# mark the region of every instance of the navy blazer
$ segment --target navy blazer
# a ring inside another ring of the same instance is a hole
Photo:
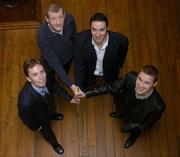
[[[43,23],[39,29],[37,34],[38,44],[40,48],[41,52],[41,55],[46,64],[54,71],[57,73],[61,80],[65,82],[66,85],[70,87],[72,84],[72,83],[63,67],[63,66],[71,60],[73,56],[73,41],[77,32],[75,22],[73,18],[70,14],[66,13],[65,21],[63,29],[63,34],[61,35],[57,33],[52,32],[49,27],[47,23],[48,22]]]
[[[49,96],[51,101],[48,101],[36,91],[28,81],[27,81],[21,90],[19,94],[18,101],[18,113],[20,118],[23,122],[26,125],[32,130],[34,131],[38,129],[39,127],[44,125],[45,124],[49,123],[50,113],[48,109],[48,105],[52,105],[53,102],[54,104],[53,98],[54,88],[48,81],[46,84],[47,87],[49,92]],[[69,98],[69,101],[72,97],[66,93],[63,93],[67,95],[66,98]]]
[[[92,37],[91,32],[90,30],[86,30],[77,34],[75,42],[77,51],[75,54],[75,78],[76,82],[79,87],[84,88],[87,84],[89,82],[94,79],[94,72],[96,67],[96,63],[97,59],[96,52],[93,45],[92,44]],[[112,81],[118,78],[119,73],[119,69],[123,66],[128,49],[128,38],[125,36],[121,34],[114,32],[108,31],[109,37],[109,42],[104,55],[103,64],[103,70],[104,76],[103,76],[105,81],[108,82]]]

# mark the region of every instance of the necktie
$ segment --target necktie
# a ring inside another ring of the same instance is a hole
[[[46,95],[44,94],[48,93],[44,90],[46,89],[42,89],[41,91],[41,95],[44,96]]]

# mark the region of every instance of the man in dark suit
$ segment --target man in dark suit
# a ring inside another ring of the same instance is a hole
[[[91,30],[86,30],[79,33],[78,34],[76,38],[75,43],[77,51],[75,54],[75,77],[77,85],[81,88],[86,88],[86,87],[94,85],[96,80],[98,80],[102,78],[103,81],[108,82],[112,81],[118,78],[119,74],[119,70],[123,65],[127,53],[128,47],[128,38],[125,36],[116,32],[108,31],[108,18],[102,13],[96,13],[91,17],[90,22],[90,24]]]
[[[61,80],[72,90],[75,95],[76,95],[81,91],[70,79],[68,75],[68,74],[71,64],[73,56],[73,52],[74,48],[73,41],[75,37],[77,30],[76,32],[76,27],[74,19],[72,15],[65,12],[63,8],[58,4],[57,3],[53,3],[48,6],[48,7],[45,14],[45,20],[46,20],[40,27],[38,31],[37,38],[38,44],[40,48],[41,52],[41,55],[45,66],[44,66],[52,82],[55,82],[55,76],[54,78],[55,72]]]
[[[44,138],[51,144],[55,151],[59,154],[63,154],[64,150],[60,144],[58,143],[54,133],[50,125],[50,120],[62,120],[63,118],[63,114],[59,113],[57,113],[56,108],[54,104],[53,94],[55,89],[54,88],[51,83],[53,82],[48,82],[48,78],[46,77],[46,73],[41,63],[38,59],[33,58],[31,59],[27,59],[24,63],[23,68],[24,66],[24,72],[26,76],[27,81],[24,85],[20,92],[18,100],[18,112],[19,116],[25,125],[26,125],[33,131],[40,131]],[[72,98],[63,88],[61,88],[62,92],[71,103],[79,103],[79,99]]]

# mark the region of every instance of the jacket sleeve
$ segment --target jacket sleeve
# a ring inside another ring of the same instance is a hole
[[[165,105],[163,101],[160,102],[160,101],[156,102],[153,103],[159,103],[158,106],[160,107],[156,108],[156,110],[148,115],[142,124],[139,125],[141,126],[139,126],[142,131],[145,131],[149,129],[161,118],[162,114],[163,113],[165,109]]]
[[[99,86],[96,88],[86,91],[85,92],[86,97],[90,97],[94,96],[101,95],[105,94],[110,93],[113,95],[117,94],[116,93],[121,91],[125,86],[127,79],[126,81],[127,76],[124,76],[110,83],[103,84]]]
[[[78,86],[82,89],[83,88],[83,84],[85,79],[85,73],[86,65],[84,61],[83,57],[80,51],[81,51],[80,48],[77,47],[77,44],[75,48],[74,61],[74,65],[75,77],[75,81]]]
[[[119,47],[118,52],[118,62],[117,63],[119,64],[118,67],[122,67],[123,65],[127,54],[129,42],[128,43],[128,38],[126,37],[124,37],[122,41],[122,43]]]
[[[61,85],[56,81],[54,85],[54,93],[58,95],[58,96],[62,96],[66,101],[71,101],[72,97],[73,98]]]
[[[57,56],[52,48],[50,44],[47,40],[43,39],[38,39],[38,44],[41,50],[42,55],[46,61],[47,61],[49,65],[58,75],[63,82],[65,82],[65,84],[69,87],[73,84],[70,79],[68,75],[65,71],[62,65],[59,61]]]

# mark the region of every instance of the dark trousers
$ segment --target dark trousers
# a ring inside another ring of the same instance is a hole
[[[59,145],[58,144],[58,142],[54,133],[49,123],[44,125],[43,125],[41,130],[40,131],[43,136],[47,141],[48,142],[53,146]]]

